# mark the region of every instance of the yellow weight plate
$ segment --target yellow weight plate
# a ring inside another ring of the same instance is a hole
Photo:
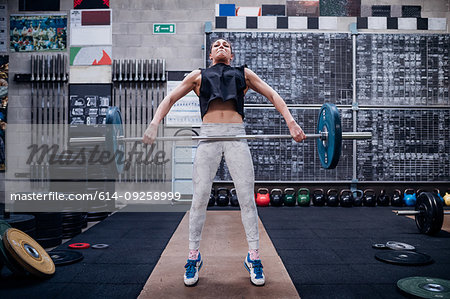
[[[55,266],[51,258],[45,250],[32,238],[27,234],[15,228],[10,228],[5,232],[3,240],[4,246],[5,248],[16,261],[31,274],[40,277],[49,277],[55,273]]]

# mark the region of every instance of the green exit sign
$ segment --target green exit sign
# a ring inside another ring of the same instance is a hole
[[[153,34],[175,34],[175,24],[161,23],[163,24],[153,24]]]

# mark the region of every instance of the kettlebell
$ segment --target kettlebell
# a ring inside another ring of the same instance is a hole
[[[297,201],[299,206],[303,206],[306,207],[310,206],[310,190],[306,188],[300,188],[297,193]]]
[[[450,193],[446,192],[443,198],[444,198],[445,205],[450,206]]]
[[[364,193],[362,190],[358,189],[357,189],[352,192],[353,196],[353,205],[356,207],[361,207],[362,205],[362,204]]]
[[[295,190],[292,188],[286,188],[284,191],[283,197],[283,201],[284,205],[289,206],[295,206],[296,202],[295,197]]]
[[[327,201],[327,206],[335,207],[338,206],[339,202],[338,197],[338,190],[334,189],[329,189],[327,192],[327,198],[326,203]]]
[[[259,188],[257,191],[256,204],[261,207],[265,206],[269,206],[270,200],[269,190],[266,188]]]
[[[353,205],[354,200],[353,197],[351,190],[347,189],[342,189],[339,195],[339,201],[341,206],[344,207],[352,207]]]
[[[324,206],[326,201],[324,191],[323,189],[315,189],[312,194],[312,201],[314,206]]]
[[[374,190],[372,189],[366,189],[365,191],[364,189],[363,204],[364,206],[371,207],[375,207],[376,205],[376,194]]]
[[[382,189],[379,196],[377,198],[377,202],[378,206],[389,206],[390,204],[390,198],[386,193],[385,189]]]
[[[418,189],[416,192],[416,198],[418,198],[422,192],[428,192],[426,190],[422,189]]]
[[[281,189],[272,189],[270,193],[270,204],[277,207],[282,206],[283,202],[283,193]]]
[[[440,190],[436,188],[433,190],[436,195],[440,198],[443,203],[444,201],[444,199],[440,193]]]
[[[400,190],[399,189],[395,189],[392,198],[392,203],[391,201],[392,206],[398,207],[402,207],[403,205],[402,194]]]
[[[233,187],[230,191],[230,196],[231,194],[230,201],[231,206],[238,207],[239,205],[238,197],[237,196],[236,189],[234,188]]]
[[[214,206],[215,204],[216,199],[215,190],[213,187],[211,190],[210,197],[208,203],[209,208],[210,206]]]
[[[229,204],[229,190],[226,188],[218,188],[216,202],[218,206],[228,206]]]
[[[405,205],[411,207],[411,206],[415,206],[416,200],[416,195],[414,190],[412,189],[406,189],[404,192],[404,196],[403,200]]]

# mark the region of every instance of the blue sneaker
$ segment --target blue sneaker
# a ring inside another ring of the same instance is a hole
[[[263,286],[265,283],[265,277],[263,271],[263,267],[260,259],[256,260],[252,260],[250,259],[250,255],[249,252],[244,262],[244,265],[247,270],[250,274],[250,279],[252,284],[256,286]]]
[[[201,258],[201,254],[199,253],[197,260],[192,260],[188,259],[186,265],[185,264],[186,271],[184,275],[184,284],[187,286],[194,286],[197,284],[198,280],[198,271],[201,269],[203,262]]]

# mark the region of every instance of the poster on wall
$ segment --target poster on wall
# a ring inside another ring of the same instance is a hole
[[[112,50],[112,46],[94,46],[92,47],[87,46],[83,47],[70,47],[70,65],[81,66],[81,65],[85,66],[106,65],[111,65],[112,63],[111,54]]]
[[[95,9],[108,8],[110,7],[109,2],[111,1],[107,0],[74,0],[74,9]]]
[[[10,15],[10,50],[14,52],[34,52],[57,51],[62,51],[66,50],[67,40],[67,15]]]
[[[5,137],[7,121],[8,92],[8,85],[9,63],[9,57],[5,55],[0,56],[0,101],[1,99],[0,106],[0,172],[4,172],[6,163],[5,156],[5,142],[6,138]]]

